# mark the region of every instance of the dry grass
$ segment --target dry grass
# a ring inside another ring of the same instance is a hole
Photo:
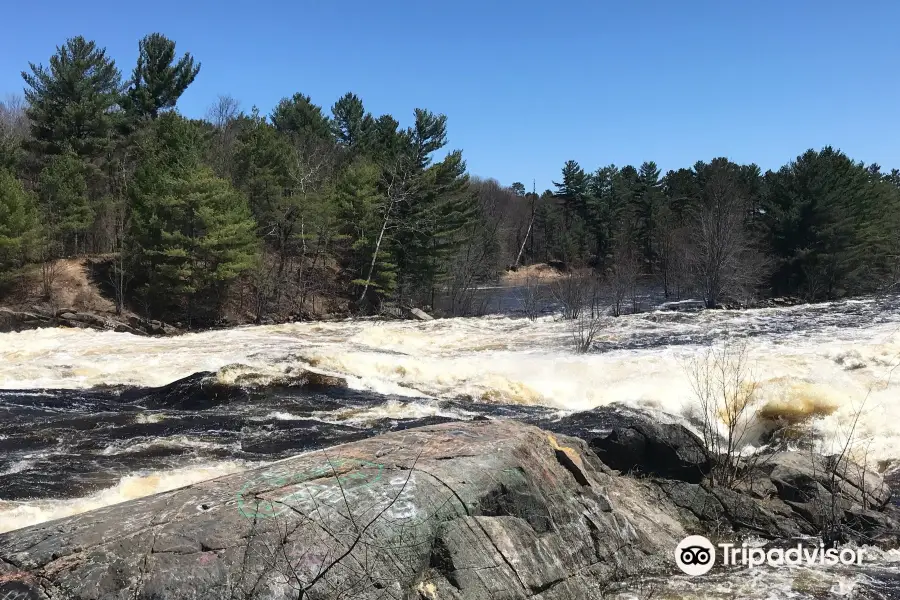
[[[42,278],[40,269],[36,267],[21,275],[21,282],[13,287],[17,292],[2,299],[3,304],[18,309],[27,309],[34,306],[49,304],[55,307],[84,312],[114,312],[115,306],[111,300],[103,295],[97,286],[92,283],[89,274],[90,270],[86,259],[61,259],[57,261],[51,286],[51,298],[49,303],[44,300],[42,290]]]
[[[565,276],[566,274],[546,264],[540,263],[519,268],[515,271],[507,271],[501,277],[501,283],[507,285],[520,285],[530,281],[541,283],[555,281]]]

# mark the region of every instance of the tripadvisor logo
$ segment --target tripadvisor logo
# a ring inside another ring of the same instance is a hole
[[[746,543],[739,545],[731,543],[719,543],[716,547],[706,537],[693,535],[683,539],[675,549],[675,561],[679,568],[688,575],[696,576],[708,573],[716,563],[716,557],[720,556],[720,564],[724,566],[742,566],[753,568],[765,565],[774,567],[787,566],[807,566],[860,565],[863,557],[863,549],[844,548],[839,550],[834,548],[826,549],[821,541],[817,547],[805,547],[801,544],[787,549],[777,548],[766,549],[755,547],[748,547]]]

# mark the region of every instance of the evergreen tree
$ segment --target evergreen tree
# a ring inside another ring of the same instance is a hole
[[[373,122],[368,141],[367,154],[378,164],[395,166],[403,162],[409,150],[410,140],[407,131],[400,130],[399,122],[390,115],[382,115]]]
[[[659,177],[661,172],[654,161],[642,163],[638,173],[638,192],[635,198],[634,215],[637,227],[636,231],[644,263],[652,270],[656,257],[653,244],[655,226],[654,217],[657,213],[662,196],[662,183]]]
[[[330,124],[333,134],[339,145],[351,150],[356,150],[367,144],[367,138],[374,122],[371,115],[365,112],[362,101],[354,94],[348,92],[333,105],[331,110],[333,117]]]
[[[400,297],[402,301],[412,295],[430,300],[435,287],[447,272],[444,262],[460,243],[459,232],[474,218],[476,210],[475,198],[468,186],[468,176],[465,171],[465,164],[460,151],[450,152],[441,162],[433,163],[433,154],[446,145],[446,117],[418,108],[415,113],[415,124],[401,139],[408,140],[407,151],[399,154],[395,162],[386,164],[387,174],[384,180],[399,183],[403,188],[403,201],[396,204],[394,259],[400,278]],[[390,197],[390,192],[384,190],[386,196]]]
[[[699,182],[695,171],[687,168],[668,171],[663,180],[663,192],[668,200],[668,205],[679,226],[684,225],[690,212],[695,208],[700,195]]]
[[[566,227],[570,225],[574,215],[585,215],[586,201],[588,193],[589,178],[577,161],[568,160],[562,169],[562,182],[552,182],[556,188],[555,196],[561,201],[564,211]]]
[[[385,295],[393,293],[396,283],[396,266],[391,261],[391,236],[394,229],[387,229],[379,242],[387,207],[386,198],[379,190],[380,169],[371,162],[360,160],[348,165],[341,174],[334,188],[334,202],[337,208],[345,250],[342,254],[342,269],[353,286],[364,286],[367,282],[374,293]],[[371,279],[368,273],[371,267]]]
[[[12,272],[21,267],[28,261],[34,258],[34,253],[38,239],[40,227],[39,213],[33,196],[24,190],[21,183],[6,169],[0,167],[0,284]]]
[[[586,225],[589,187],[590,179],[581,166],[574,159],[566,162],[562,170],[562,182],[553,182],[556,189],[555,196],[562,205],[564,230],[563,237],[563,261],[568,264],[585,261],[587,251],[587,236]]]
[[[282,133],[292,134],[304,138],[310,138],[328,140],[332,140],[332,132],[330,120],[323,112],[320,106],[313,104],[310,97],[300,93],[296,93],[290,98],[285,98],[281,100],[274,110],[271,116],[271,122],[278,131]]]
[[[762,204],[764,228],[777,261],[772,283],[776,293],[800,293],[811,299],[840,296],[855,291],[872,291],[887,278],[893,267],[891,254],[896,245],[897,218],[900,202],[895,188],[884,181],[879,170],[867,169],[862,163],[855,163],[842,153],[828,146],[819,152],[810,150],[776,173],[766,175],[766,196]]]
[[[610,259],[613,247],[613,242],[621,216],[622,205],[618,200],[616,193],[616,181],[618,177],[618,168],[614,165],[598,168],[591,176],[587,204],[587,219],[588,229],[593,239],[596,266],[600,267]]]
[[[88,195],[85,164],[73,151],[69,150],[61,154],[51,157],[39,175],[39,186],[40,202],[47,238],[48,258],[55,258],[74,253],[79,253],[85,237],[95,217],[95,212]]]
[[[25,96],[28,103],[27,115],[30,120],[34,150],[42,155],[58,155],[71,148],[80,158],[94,158],[103,154],[110,145],[113,129],[118,117],[115,108],[119,100],[121,87],[120,74],[113,60],[107,57],[105,49],[97,47],[96,43],[78,36],[68,40],[50,59],[49,68],[31,63],[29,72],[21,73],[26,84]]]
[[[160,33],[154,33],[144,37],[139,43],[139,53],[136,66],[133,71],[129,88],[124,99],[125,109],[135,117],[156,119],[161,111],[174,108],[178,100],[199,73],[200,63],[195,64],[192,56],[188,52],[176,61],[175,42]]]
[[[135,208],[135,219],[143,231],[145,238],[156,242],[140,247],[155,269],[148,277],[172,299],[183,301],[179,308],[185,312],[189,320],[198,319],[207,322],[217,317],[227,285],[253,266],[258,252],[255,225],[245,198],[227,182],[214,176],[208,169],[198,168],[170,179],[153,196],[140,196]]]
[[[296,200],[290,192],[291,181],[290,176],[291,147],[287,139],[255,112],[249,116],[241,119],[234,156],[233,179],[235,186],[245,194],[250,204],[251,210],[259,225],[261,235],[279,251],[284,250],[294,233],[293,229],[297,215]]]
[[[206,131],[197,124],[167,111],[140,133],[135,143],[138,166],[129,190],[132,212],[127,233],[130,238],[128,264],[145,304],[154,308],[159,315],[208,321],[215,319],[220,309],[224,290],[230,282],[253,265],[258,249],[255,227],[246,198],[225,181],[215,177],[201,162],[205,152]]]

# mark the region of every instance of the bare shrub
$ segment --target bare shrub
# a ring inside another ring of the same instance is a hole
[[[742,452],[750,440],[750,432],[758,417],[758,384],[754,378],[746,344],[742,342],[725,341],[721,346],[709,348],[686,362],[685,370],[698,405],[703,440],[707,448],[712,452],[713,466],[710,476],[710,484],[731,488],[737,487],[754,469],[754,462],[762,455],[756,454],[742,459]]]
[[[640,263],[636,249],[630,240],[618,240],[613,251],[613,260],[608,272],[607,284],[610,290],[610,295],[612,299],[612,314],[617,317],[623,314],[625,302],[630,298],[632,305],[632,312],[636,312],[636,288],[637,280],[640,270]]]
[[[571,321],[572,333],[575,351],[580,354],[589,352],[593,345],[595,339],[603,327],[603,321],[599,314],[595,311],[581,310],[576,318]]]
[[[48,258],[41,263],[41,293],[44,300],[49,301],[53,300],[54,296],[55,285],[61,273],[61,266],[58,259]]]
[[[876,507],[869,506],[867,476],[869,470],[869,451],[872,440],[860,436],[859,431],[860,420],[867,408],[874,386],[870,386],[865,396],[858,406],[854,406],[847,427],[837,434],[843,439],[839,442],[836,454],[827,455],[822,466],[828,479],[827,487],[828,495],[824,498],[817,498],[815,503],[820,513],[821,523],[820,535],[825,543],[830,546],[847,541],[849,532],[858,537],[871,537],[859,531],[853,531],[846,522],[845,500],[839,492],[841,479],[860,490],[861,508],[865,511]],[[810,452],[810,459],[814,473],[819,467],[818,454]],[[900,365],[899,361],[890,368],[885,384],[889,384],[896,370]]]
[[[577,319],[583,310],[594,307],[598,294],[598,280],[591,272],[580,272],[578,273],[569,273],[551,283],[550,290],[554,300],[559,304],[562,317],[567,320]]]
[[[519,297],[523,311],[528,319],[534,321],[539,315],[546,298],[545,297],[544,290],[537,278],[530,274],[524,281],[519,289]]]

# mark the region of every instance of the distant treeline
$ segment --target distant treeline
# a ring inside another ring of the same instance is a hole
[[[51,300],[55,265],[60,258],[91,256],[106,260],[105,282],[120,311],[127,309],[149,316],[208,325],[227,313],[246,319],[303,315],[316,306],[371,313],[388,304],[434,307],[437,295],[449,315],[470,314],[476,286],[495,279],[508,265],[558,261],[568,268],[592,269],[599,280],[626,286],[641,277],[659,281],[667,296],[701,293],[710,305],[768,294],[793,294],[816,299],[883,289],[897,281],[900,210],[900,174],[856,163],[836,150],[810,151],[776,173],[719,159],[662,175],[652,161],[635,168],[604,167],[589,175],[573,160],[565,164],[556,192],[528,193],[520,182],[508,187],[468,177],[461,150],[447,151],[447,117],[419,108],[406,128],[390,115],[373,116],[354,93],[338,98],[328,113],[301,92],[283,99],[268,116],[221,95],[203,119],[188,119],[176,112],[177,101],[200,73],[200,64],[160,33],[140,40],[137,61],[127,81],[104,48],[79,36],[59,46],[47,65],[30,64],[24,73],[24,98],[0,103],[0,294],[38,273],[45,300]]]
[[[626,285],[639,275],[655,275],[667,297],[699,294],[710,307],[725,301],[742,302],[769,295],[794,295],[810,301],[887,290],[900,282],[900,170],[883,173],[880,166],[855,162],[839,151],[828,146],[820,151],[810,150],[777,171],[761,172],[757,164],[738,165],[723,157],[662,174],[654,162],[644,162],[639,168],[608,166],[587,174],[576,161],[567,161],[555,190],[533,199],[535,232],[528,260],[560,259],[567,264],[593,265],[615,286]],[[517,182],[512,187],[524,196],[524,186]]]

